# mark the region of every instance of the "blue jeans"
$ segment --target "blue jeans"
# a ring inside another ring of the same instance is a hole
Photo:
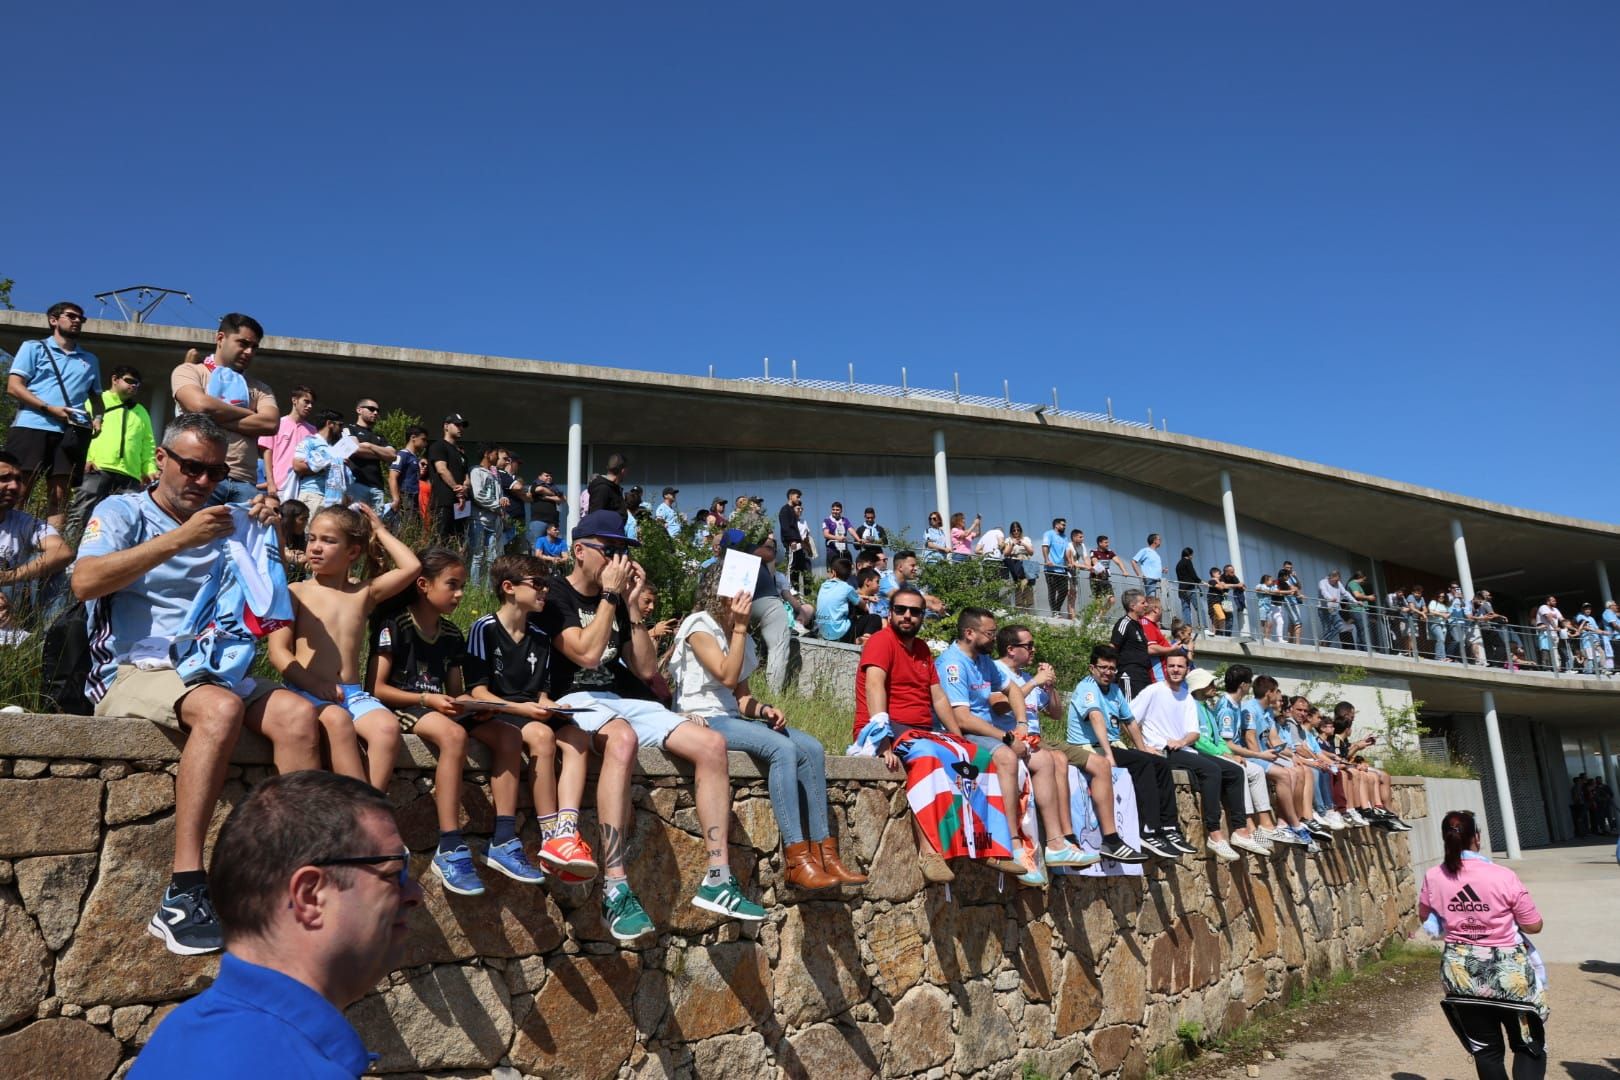
[[[1443,660],[1447,658],[1446,642],[1447,636],[1447,629],[1444,623],[1436,621],[1430,624],[1430,634],[1433,645],[1434,660]]]
[[[470,556],[469,577],[470,582],[483,582],[483,577],[502,550],[502,528],[499,519],[487,522],[481,520],[476,510],[469,524],[468,539],[468,551]]]
[[[1332,777],[1329,771],[1325,769],[1316,771],[1315,778],[1314,808],[1325,813],[1334,809],[1332,790]]]
[[[726,715],[706,716],[710,727],[723,735],[728,749],[744,752],[766,764],[769,795],[784,843],[789,846],[809,840],[820,841],[829,836],[824,749],[819,741],[806,733],[789,727],[777,733],[767,723]]]

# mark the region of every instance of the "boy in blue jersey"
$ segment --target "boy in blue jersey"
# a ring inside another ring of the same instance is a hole
[[[1128,702],[1115,680],[1119,669],[1119,652],[1112,645],[1099,645],[1093,648],[1089,674],[1078,683],[1069,702],[1067,730],[1068,743],[1083,747],[1104,758],[1111,770],[1116,764],[1129,772],[1137,800],[1143,849],[1156,857],[1171,859],[1198,852],[1180,834],[1175,805],[1175,793],[1170,767],[1163,755],[1139,748],[1146,745]],[[1108,840],[1105,836],[1105,857],[1119,857],[1108,855]]]
[[[991,658],[991,647],[997,636],[993,614],[985,609],[969,607],[959,613],[957,640],[935,661],[940,682],[964,739],[991,752],[1004,797],[1011,806],[1011,794],[1018,791],[1017,763],[1021,758],[1029,770],[1040,819],[1049,839],[1044,854],[1046,863],[1055,866],[1081,866],[1093,861],[1082,852],[1070,818],[1066,760],[1031,741],[1025,698],[1021,685]],[[1038,866],[1026,871],[1020,864],[1016,872],[1025,884],[1046,885],[1046,875]],[[997,695],[1004,696],[1010,711],[996,714]],[[1009,821],[1015,831],[1020,828],[1020,816],[1009,812]]]
[[[1301,798],[1310,798],[1304,778],[1294,764],[1278,728],[1275,712],[1283,703],[1283,694],[1275,679],[1267,675],[1259,675],[1253,681],[1254,697],[1242,703],[1239,732],[1241,743],[1266,772],[1267,779],[1276,791],[1275,808],[1298,843],[1305,845],[1309,854],[1319,854],[1320,848],[1304,823],[1299,810]]]
[[[1252,671],[1247,665],[1237,664],[1228,668],[1224,677],[1225,692],[1215,699],[1214,708],[1218,734],[1236,760],[1245,767],[1248,811],[1253,816],[1254,832],[1260,839],[1273,843],[1299,844],[1299,839],[1292,830],[1277,827],[1266,779],[1266,765],[1269,760],[1263,752],[1252,750],[1242,740],[1243,712],[1254,678]]]

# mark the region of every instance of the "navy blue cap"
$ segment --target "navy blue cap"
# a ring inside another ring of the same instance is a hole
[[[616,511],[604,509],[589,511],[572,530],[571,539],[576,540],[590,538],[623,542],[631,546],[639,546],[639,541],[625,536],[622,516]]]

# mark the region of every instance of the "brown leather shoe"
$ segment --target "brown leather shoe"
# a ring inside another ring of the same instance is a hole
[[[844,884],[858,885],[868,882],[867,876],[854,872],[841,862],[836,839],[830,836],[818,842],[813,842],[812,846],[818,849],[820,865],[823,870]]]
[[[784,852],[787,882],[803,890],[822,890],[841,884],[838,878],[824,871],[817,860],[811,843],[807,841],[786,846]]]

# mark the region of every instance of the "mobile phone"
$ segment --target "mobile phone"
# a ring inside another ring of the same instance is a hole
[[[1373,744],[1377,742],[1376,736],[1368,736],[1368,743]]]

